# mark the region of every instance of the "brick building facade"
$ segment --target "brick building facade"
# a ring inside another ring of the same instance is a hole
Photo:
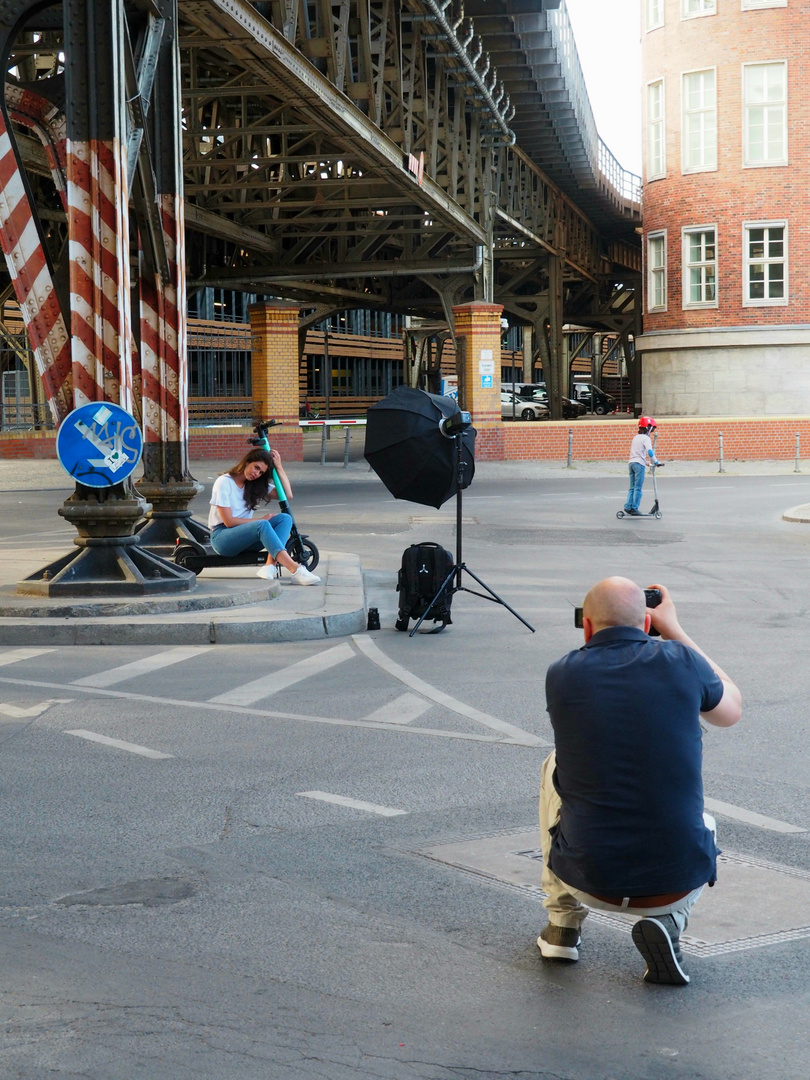
[[[807,193],[810,182],[810,6],[809,0],[643,0],[642,27],[644,118],[644,332],[636,344],[643,357],[643,398],[645,411],[664,416],[793,415],[810,413],[810,216]]]

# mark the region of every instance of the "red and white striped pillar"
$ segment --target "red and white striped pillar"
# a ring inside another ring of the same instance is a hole
[[[136,488],[153,505],[144,527],[138,533],[144,548],[169,556],[179,538],[207,539],[207,526],[194,521],[187,505],[202,488],[190,474],[188,456],[188,384],[185,279],[185,250],[179,48],[177,41],[176,3],[172,0],[156,0],[164,25],[148,118],[149,141],[155,152],[157,197],[160,220],[160,237],[166,264],[162,273],[155,259],[147,259],[142,240],[139,267],[140,327],[140,382],[144,440],[143,477]]]
[[[73,388],[74,407],[98,400],[111,400],[132,411],[132,332],[129,271],[129,197],[126,155],[126,94],[124,70],[124,8],[121,0],[66,0],[65,24],[68,30],[66,75],[68,107],[66,144]]]

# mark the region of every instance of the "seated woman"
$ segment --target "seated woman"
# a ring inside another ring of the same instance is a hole
[[[268,551],[267,563],[257,571],[257,576],[272,579],[280,576],[280,566],[291,572],[291,582],[302,585],[320,584],[321,579],[291,558],[285,547],[291,531],[292,517],[284,513],[254,519],[257,502],[270,502],[277,493],[272,481],[272,470],[275,469],[288,498],[292,498],[292,489],[276,450],[256,449],[249,451],[237,465],[217,478],[212,489],[208,524],[211,531],[211,544],[217,555],[232,556],[245,551]]]

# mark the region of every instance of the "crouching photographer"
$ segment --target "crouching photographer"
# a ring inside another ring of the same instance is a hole
[[[688,984],[678,940],[705,884],[715,884],[717,850],[713,820],[703,810],[701,717],[710,724],[728,728],[741,717],[741,694],[735,683],[682,630],[669,591],[660,584],[645,591],[624,577],[611,577],[597,583],[584,599],[581,622],[586,644],[550,665],[546,679],[547,706],[556,746],[541,768],[540,823],[544,865],[542,881],[549,920],[537,943],[545,959],[574,961],[579,958],[580,928],[591,907],[637,915],[631,938],[646,962],[645,981],[674,985]]]

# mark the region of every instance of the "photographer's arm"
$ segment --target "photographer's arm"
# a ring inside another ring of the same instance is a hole
[[[649,587],[659,589],[662,596],[661,604],[655,608],[649,609],[653,625],[659,632],[663,639],[679,641],[703,656],[723,683],[723,696],[715,708],[701,715],[708,723],[721,727],[730,727],[740,719],[742,708],[741,691],[730,678],[683,630],[679,623],[675,606],[667,589],[659,584]]]

